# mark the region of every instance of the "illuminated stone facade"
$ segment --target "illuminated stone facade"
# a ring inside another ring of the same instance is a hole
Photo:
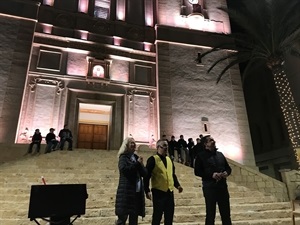
[[[0,15],[1,24],[7,26],[11,32],[2,32],[1,40],[6,46],[7,51],[0,61],[4,65],[2,73],[0,104],[1,121],[0,143],[26,143],[35,128],[39,128],[44,137],[50,127],[54,127],[57,133],[66,123],[73,132],[75,147],[80,131],[79,113],[88,109],[80,109],[80,105],[89,104],[111,106],[110,119],[108,123],[107,149],[117,149],[124,137],[132,135],[138,143],[148,144],[165,134],[169,137],[174,134],[178,138],[181,133],[187,138],[191,137],[195,140],[199,134],[210,134],[214,136],[221,151],[231,159],[250,166],[255,164],[241,82],[238,68],[231,69],[217,86],[214,74],[207,75],[206,72],[214,58],[213,56],[206,57],[199,63],[196,56],[221,43],[231,41],[225,34],[230,33],[228,16],[217,11],[217,7],[226,5],[226,1],[210,1],[200,0],[194,6],[187,0],[168,1],[164,0],[152,1],[112,0],[107,7],[107,1],[70,0],[58,1],[44,0],[39,3],[32,1],[13,1],[9,4],[0,3],[3,14]],[[24,9],[12,13],[10,9],[17,6]],[[21,45],[25,50],[19,51],[15,44]],[[10,88],[11,93],[2,91]],[[19,68],[13,63],[20,63]],[[13,72],[18,68],[18,73]]]

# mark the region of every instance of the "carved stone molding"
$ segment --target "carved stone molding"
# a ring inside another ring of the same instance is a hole
[[[73,28],[75,24],[74,23],[75,19],[72,15],[66,14],[59,14],[55,19],[56,25],[69,28]]]
[[[129,90],[127,91],[127,95],[129,99],[130,104],[133,100],[133,96],[136,95],[142,95],[149,96],[150,98],[150,104],[153,104],[155,100],[155,96],[153,92],[152,91],[140,90],[134,89]]]
[[[98,32],[103,33],[103,32],[105,33],[109,31],[110,29],[110,24],[106,22],[102,21],[97,21],[93,26],[93,30],[98,33]]]
[[[64,88],[64,82],[59,80],[55,80],[40,78],[33,78],[29,84],[30,90],[31,92],[35,92],[36,87],[38,84],[45,85],[56,86],[56,94],[58,94],[59,95]]]
[[[110,48],[104,45],[100,44],[96,44],[84,43],[71,40],[65,41],[67,40],[63,37],[51,37],[44,34],[37,34],[34,39],[34,42],[37,43],[47,45],[61,46],[65,48],[70,48],[79,49],[96,53],[102,52],[100,53],[104,55],[104,54],[117,55],[122,57],[126,57],[145,61],[155,62],[155,58],[156,54],[154,53],[136,50],[128,50],[114,48]]]
[[[135,41],[140,41],[144,39],[144,30],[139,28],[133,27],[132,27],[128,29],[126,33],[126,36],[130,39],[137,40]]]

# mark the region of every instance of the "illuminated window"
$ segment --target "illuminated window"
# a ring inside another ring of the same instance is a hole
[[[88,63],[88,72],[87,77],[88,79],[101,80],[105,80],[109,79],[109,69],[111,62],[111,60],[106,59],[102,60],[89,57],[87,61]]]
[[[95,0],[94,13],[94,15],[96,18],[109,19],[110,7],[110,0]]]
[[[95,65],[93,68],[92,76],[98,78],[104,78],[104,70],[103,66],[99,65]]]

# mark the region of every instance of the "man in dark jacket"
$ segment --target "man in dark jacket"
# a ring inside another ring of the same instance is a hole
[[[158,140],[156,145],[157,149],[157,154],[148,158],[146,166],[148,174],[144,179],[145,192],[148,199],[152,200],[153,196],[153,206],[152,225],[159,225],[164,213],[164,225],[173,225],[174,207],[175,207],[174,200],[174,193],[173,195],[174,188],[177,188],[180,194],[184,190],[180,185],[177,178],[174,165],[171,159],[167,156],[168,146],[168,142],[164,140]],[[149,181],[151,177],[151,184],[152,188],[150,192]]]
[[[46,142],[47,144],[45,153],[49,153],[52,151],[50,150],[55,150],[58,144],[58,141],[56,139],[56,135],[54,133],[55,129],[54,128],[50,128],[49,132],[46,136]]]
[[[215,225],[216,203],[218,203],[218,205],[222,221],[222,225],[232,225],[231,221],[230,210],[229,194],[226,179],[231,173],[231,169],[226,159],[222,153],[217,151],[216,144],[213,138],[209,136],[205,136],[202,141],[204,142],[205,150],[199,153],[196,158],[195,163],[194,171],[196,176],[202,177],[202,184],[206,207],[206,216],[205,225]]]
[[[182,162],[180,163],[185,164],[187,161],[188,156],[187,149],[188,146],[186,141],[184,140],[184,136],[182,135],[180,135],[180,139],[177,141],[178,151],[178,156],[180,151],[181,159],[179,159],[179,162]]]
[[[39,129],[36,129],[34,135],[32,137],[32,141],[29,146],[28,153],[32,153],[32,149],[35,144],[37,145],[36,149],[36,153],[39,153],[40,151],[40,147],[42,139],[42,136]]]
[[[73,142],[72,137],[73,139],[72,132],[68,129],[68,125],[64,125],[64,129],[60,130],[59,134],[60,140],[60,150],[63,150],[65,142],[67,141],[68,143],[68,150],[72,150],[72,146]]]
[[[174,151],[177,150],[177,141],[175,140],[175,136],[172,135],[171,138],[172,139],[168,142],[169,146],[169,156],[172,160],[173,162],[174,158]],[[179,159],[181,157],[179,153],[178,154]]]

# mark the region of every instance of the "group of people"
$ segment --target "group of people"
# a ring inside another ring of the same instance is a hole
[[[64,125],[64,128],[60,130],[59,135],[60,141],[56,140],[56,136],[54,133],[55,129],[54,128],[50,128],[48,133],[45,138],[47,146],[46,145],[45,153],[49,153],[58,149],[63,150],[66,141],[67,143],[68,141],[68,150],[72,150],[72,146],[73,142],[72,137],[73,139],[72,132],[69,130],[67,125]],[[39,129],[36,129],[34,134],[33,134],[31,142],[28,149],[27,154],[31,154],[33,149],[33,146],[36,145],[36,153],[40,152],[41,143],[43,138]]]
[[[136,153],[136,145],[135,141],[132,137],[128,137],[123,142],[118,153],[119,160],[118,165],[120,177],[116,195],[115,212],[118,218],[115,225],[125,225],[128,218],[130,225],[138,225],[138,216],[145,217],[145,198],[152,200],[153,206],[152,225],[159,225],[164,215],[164,225],[172,225],[173,221],[175,205],[174,200],[174,193],[175,187],[181,194],[183,191],[175,172],[175,167],[172,158],[168,156],[170,146],[167,140],[161,139],[156,142],[156,154],[147,159],[146,165],[144,165],[144,159]],[[226,179],[231,173],[231,169],[226,159],[222,153],[217,151],[216,143],[211,136],[206,136],[201,139],[204,149],[195,156],[194,172],[196,176],[202,177],[202,186],[206,207],[206,214],[205,225],[215,225],[216,203],[218,205],[223,225],[232,225],[231,221],[229,195]]]
[[[162,135],[162,139],[167,141],[169,145],[169,147],[168,151],[171,159],[175,161],[175,152],[177,152],[177,162],[193,167],[194,167],[194,162],[195,158],[200,152],[204,150],[204,144],[202,140],[203,136],[201,133],[197,139],[196,137],[196,145],[194,142],[193,138],[188,138],[188,141],[185,140],[183,135],[180,135],[180,137],[177,142],[175,139],[175,136],[172,135],[170,140],[167,139],[166,135]]]

